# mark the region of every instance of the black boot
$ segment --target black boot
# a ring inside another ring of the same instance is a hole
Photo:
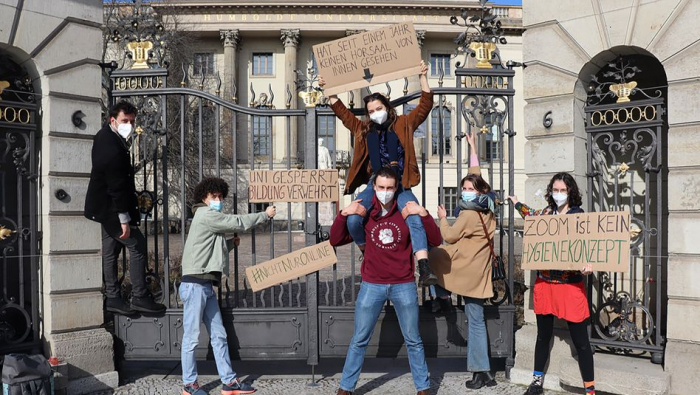
[[[133,315],[136,313],[129,305],[129,304],[123,301],[121,297],[114,298],[106,298],[105,309],[110,312],[123,315]]]
[[[528,388],[524,395],[540,395],[544,394],[543,386],[542,385],[538,383],[533,381]]]
[[[437,284],[437,277],[432,271],[428,263],[428,259],[421,259],[418,261],[419,269],[419,277],[418,286],[425,287]]]
[[[477,372],[473,374],[473,378],[465,383],[466,388],[474,390],[479,389],[485,386],[490,387],[496,386],[497,384],[494,378],[492,378],[489,372]]]
[[[160,313],[165,311],[166,307],[162,304],[154,302],[150,296],[145,296],[143,297],[132,297],[132,302],[131,304],[133,309],[139,312],[152,313]]]

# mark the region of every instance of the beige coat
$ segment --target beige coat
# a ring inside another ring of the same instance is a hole
[[[492,298],[493,294],[491,275],[492,270],[489,245],[479,215],[483,218],[491,240],[493,240],[496,224],[493,212],[481,213],[471,210],[462,210],[454,224],[451,227],[446,219],[440,219],[440,225],[441,235],[447,244],[432,249],[429,254],[429,260],[431,268],[438,277],[439,285],[452,292],[464,296],[482,299]]]

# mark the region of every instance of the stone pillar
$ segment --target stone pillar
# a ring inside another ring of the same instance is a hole
[[[225,100],[232,100],[237,103],[237,94],[234,96],[234,84],[238,84],[237,71],[237,53],[240,43],[240,33],[238,29],[232,29],[228,30],[220,30],[220,36],[224,46],[224,76],[223,81],[224,87],[223,92]]]
[[[281,39],[284,46],[285,52],[284,62],[285,66],[284,76],[285,86],[284,90],[286,98],[287,87],[289,87],[290,91],[295,92],[295,83],[297,75],[295,71],[297,68],[297,53],[300,42],[300,29],[281,29]],[[297,122],[291,122],[290,141],[287,142],[290,146],[289,150],[292,163],[294,163],[299,154],[297,130]],[[290,104],[291,109],[297,108],[297,96],[293,93],[293,97]]]

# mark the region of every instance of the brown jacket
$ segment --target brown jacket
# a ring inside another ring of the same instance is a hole
[[[492,270],[489,245],[479,215],[484,219],[484,223],[489,234],[489,239],[493,240],[496,224],[495,216],[492,212],[482,213],[472,210],[462,210],[454,224],[450,226],[446,218],[440,219],[440,228],[443,239],[447,244],[432,249],[429,254],[430,265],[437,277],[439,285],[452,292],[464,296],[482,299],[492,298],[493,294],[491,274]]]
[[[425,121],[433,107],[433,92],[426,92],[422,91],[419,104],[410,114],[398,116],[393,127],[404,150],[404,168],[402,176],[402,183],[405,189],[415,187],[421,180],[413,143],[413,134],[416,128]],[[360,186],[367,183],[371,175],[369,163],[369,156],[367,142],[361,132],[363,122],[344,106],[341,100],[337,100],[331,107],[336,115],[351,132],[354,138],[354,152],[352,164],[348,172],[344,194],[351,194]]]

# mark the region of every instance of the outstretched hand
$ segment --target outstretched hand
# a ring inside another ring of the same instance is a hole
[[[428,67],[427,66],[424,62],[425,61],[421,60],[420,64],[421,70],[420,68],[419,76],[426,76],[428,71]]]
[[[466,133],[465,135],[466,139],[470,146],[471,147],[475,147],[476,133],[474,132],[470,132],[472,133]]]
[[[354,215],[359,215],[362,217],[366,217],[367,211],[365,207],[361,205],[362,199],[359,199],[354,201],[346,207],[341,211],[341,215],[345,216]]]
[[[411,215],[418,215],[422,217],[428,215],[427,210],[422,206],[412,201],[408,201],[405,206],[401,213],[404,219]]]

